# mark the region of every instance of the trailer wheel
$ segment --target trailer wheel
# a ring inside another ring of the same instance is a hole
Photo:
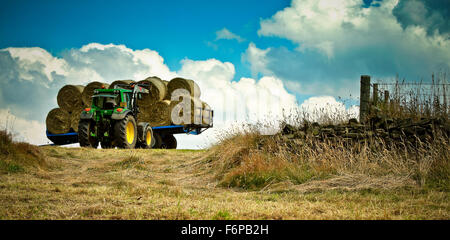
[[[154,141],[152,147],[152,148],[157,149],[161,148],[163,142],[160,134],[158,133],[153,133],[153,137]]]
[[[127,116],[120,120],[115,123],[114,130],[115,144],[120,148],[130,149],[135,148],[138,136],[136,122],[133,116],[131,115],[127,115]]]
[[[171,134],[168,134],[164,136],[163,141],[164,144],[166,149],[176,149],[177,145],[177,142],[175,137]]]
[[[78,137],[79,143],[81,147],[88,147],[97,148],[99,143],[98,139],[95,137],[91,136],[91,132],[93,132],[94,128],[94,123],[90,120],[80,120],[78,127]]]
[[[153,133],[151,127],[147,126],[144,131],[143,136],[144,137],[139,143],[139,148],[149,149],[153,147],[151,146],[154,145],[154,141]]]

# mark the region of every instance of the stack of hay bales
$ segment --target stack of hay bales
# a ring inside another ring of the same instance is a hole
[[[170,81],[161,80],[159,77],[151,77],[139,82],[140,83],[144,83],[149,85],[148,87],[150,94],[138,101],[140,112],[138,115],[138,121],[142,121],[149,122],[152,127],[174,124],[184,125],[188,124],[210,124],[211,120],[209,116],[211,115],[211,109],[208,104],[202,102],[199,98],[201,93],[198,85],[193,80],[181,78],[175,78]],[[185,102],[181,97],[177,100],[171,101],[173,93],[178,89],[185,89],[189,94]],[[188,107],[183,105],[185,103],[190,103],[190,116],[184,120],[183,116],[183,109],[189,109]],[[173,111],[175,111],[174,116],[171,116]]]
[[[80,115],[83,109],[91,105],[92,97],[95,89],[109,86],[108,84],[99,82],[90,82],[87,86],[75,85],[64,85],[59,91],[57,97],[58,108],[54,108],[47,114],[46,125],[48,132],[55,134],[62,134],[70,132],[77,132]]]
[[[78,122],[79,116],[82,110],[86,105],[83,101],[82,95],[85,87],[80,85],[66,85],[60,89],[57,96],[57,101],[59,108],[52,109],[48,114],[46,119],[46,123],[47,129],[50,133],[55,134],[61,134],[70,132],[71,129],[76,131],[78,127]]]
[[[181,78],[175,78],[170,81],[166,81],[154,76],[137,82],[147,84],[146,88],[149,90],[149,94],[142,94],[142,98],[137,100],[140,111],[137,117],[139,122],[149,122],[152,127],[161,126],[166,126],[175,123],[182,125],[189,124],[211,124],[211,109],[208,104],[200,100],[200,88],[193,80]],[[92,98],[95,89],[105,88],[114,89],[115,85],[122,84],[129,85],[136,82],[133,80],[117,80],[109,84],[98,82],[92,82],[85,86],[75,85],[67,85],[60,89],[58,93],[57,100],[59,107],[52,110],[48,113],[46,121],[47,129],[51,134],[61,134],[71,132],[77,132],[80,114],[84,108],[91,106]],[[184,121],[183,116],[183,98],[171,102],[172,93],[178,89],[183,89],[188,91],[189,95],[186,101],[191,104],[189,121]],[[176,108],[177,111],[172,120],[171,112]]]

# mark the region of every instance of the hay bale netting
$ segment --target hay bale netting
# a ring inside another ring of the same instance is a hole
[[[82,93],[84,89],[84,86],[78,85],[65,85],[64,87],[59,90],[57,97],[57,102],[60,108],[69,113],[76,109],[82,108],[84,105],[82,98]]]
[[[177,89],[186,89],[190,94],[193,97],[199,98],[201,94],[199,86],[192,80],[188,79],[180,78],[174,78],[167,85],[170,96],[172,96],[173,91],[175,91]]]
[[[114,89],[114,88],[117,84],[121,84],[130,85],[131,83],[135,83],[135,81],[133,80],[117,80],[113,82],[112,82],[109,87],[109,89]],[[123,87],[126,89],[131,89],[131,87]]]
[[[106,83],[98,82],[91,82],[85,87],[82,93],[82,98],[84,105],[89,106],[91,105],[92,101],[92,95],[94,94],[94,90],[97,89],[101,89],[102,87],[107,88],[109,88],[110,85]]]
[[[49,132],[53,134],[61,134],[68,133],[70,129],[71,123],[70,118],[70,114],[66,111],[60,108],[53,108],[48,114],[46,118],[46,125],[48,132]]]
[[[212,121],[212,111],[211,107],[207,104],[208,103],[202,102],[202,123],[208,125],[210,125]]]
[[[190,122],[185,122],[183,118],[183,113],[184,115],[183,109],[189,109],[189,106],[184,106],[185,102],[183,101],[172,101],[170,102],[170,106],[171,122],[175,124],[179,124],[183,125],[190,124],[200,124],[202,121],[201,117],[202,109],[202,102],[197,98],[193,97],[189,97],[188,101],[190,102]]]
[[[82,114],[83,109],[76,109],[78,110],[74,110],[70,115],[70,126],[73,131],[78,132],[78,126],[80,118],[81,112]]]
[[[144,88],[149,89],[149,94],[142,94],[142,99],[137,101],[140,106],[141,105],[149,105],[155,102],[162,100],[166,97],[167,92],[167,86],[160,78],[156,77],[150,77],[138,82],[139,83],[148,84],[149,86]]]

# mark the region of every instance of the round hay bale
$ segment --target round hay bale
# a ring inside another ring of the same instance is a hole
[[[76,109],[78,110],[74,110],[70,115],[70,125],[71,129],[75,132],[78,132],[78,126],[80,118],[81,112],[82,114],[83,109]]]
[[[149,120],[149,122],[152,127],[161,126],[166,126],[171,124],[170,111],[170,101],[166,100],[162,100],[164,101],[159,101],[152,105],[150,109]]]
[[[145,107],[140,107],[140,112],[139,112],[137,117],[139,122],[147,122],[153,127],[170,125],[171,123],[170,112],[170,101],[166,100],[155,102],[154,103],[150,105],[146,105]]]
[[[202,103],[202,123],[208,125],[210,125],[212,121],[212,110],[210,106],[207,103],[203,102]]]
[[[91,82],[85,87],[82,93],[82,98],[84,105],[89,106],[91,106],[92,100],[92,95],[94,94],[94,90],[97,89],[101,89],[102,87],[107,88],[109,88],[110,85],[106,83],[98,82]]]
[[[82,98],[82,93],[84,89],[84,86],[78,85],[66,85],[60,89],[57,96],[57,102],[60,108],[61,108],[67,112],[71,112],[76,109],[81,108],[84,106]]]
[[[130,85],[131,83],[135,83],[135,81],[133,80],[117,80],[113,82],[112,82],[109,87],[109,89],[114,89],[115,86],[119,84],[123,84]],[[123,87],[126,89],[131,89],[131,85],[130,87]]]
[[[70,129],[71,122],[70,121],[70,114],[66,111],[60,108],[53,108],[48,114],[46,118],[46,125],[48,132],[49,132],[53,134],[61,134],[68,133]]]
[[[189,97],[190,107],[185,105],[185,101],[172,101],[170,102],[170,106],[171,122],[175,124],[179,124],[183,125],[190,124],[201,124],[202,122],[201,116],[202,110],[202,102],[197,98],[193,97]],[[184,113],[184,109],[190,111],[190,120],[186,122],[183,118]]]
[[[142,104],[149,105],[155,102],[162,100],[166,97],[167,91],[167,87],[161,79],[157,77],[150,77],[138,82],[138,83],[147,84],[150,86],[144,88],[149,89],[149,94],[142,94],[142,99],[138,100],[138,104]]]
[[[181,78],[174,78],[167,85],[169,93],[171,96],[174,90],[175,91],[177,89],[185,89],[189,92],[192,97],[196,97],[196,98],[200,97],[201,92],[199,87],[193,80]]]
[[[167,87],[169,82],[170,81],[164,80],[162,80],[163,82],[166,86],[167,91],[166,95],[163,100],[169,100],[170,101],[171,96]]]
[[[150,122],[151,106],[152,105],[148,105],[144,106],[139,106],[139,108],[140,112],[137,114],[137,118],[138,122]]]

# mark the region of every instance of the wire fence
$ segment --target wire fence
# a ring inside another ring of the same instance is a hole
[[[393,81],[387,82],[382,80],[378,80],[374,83],[370,84],[372,93],[371,98],[372,104],[382,108],[382,110],[390,115],[408,117],[443,117],[448,118],[450,111],[450,100],[449,96],[450,92],[450,85],[447,81],[447,74],[441,74],[435,75],[433,74],[430,81],[411,82],[403,80],[400,81],[398,77]]]

